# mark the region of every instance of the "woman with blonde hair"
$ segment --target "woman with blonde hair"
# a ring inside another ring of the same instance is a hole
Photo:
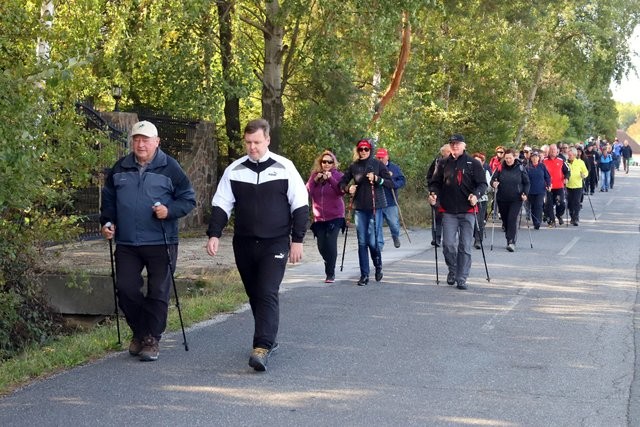
[[[330,150],[325,150],[315,160],[306,186],[311,197],[314,221],[311,227],[312,232],[317,240],[317,246],[325,265],[325,283],[333,283],[335,279],[335,268],[337,257],[337,242],[339,231],[345,227],[345,207],[343,199],[344,192],[340,188],[339,184],[343,175],[338,169],[339,164],[335,155]]]

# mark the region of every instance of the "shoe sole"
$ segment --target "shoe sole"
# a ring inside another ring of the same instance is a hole
[[[158,360],[158,356],[153,356],[140,354],[139,357],[140,357],[140,361],[145,362],[157,361]]]

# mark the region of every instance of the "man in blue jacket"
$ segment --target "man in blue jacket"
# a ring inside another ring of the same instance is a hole
[[[400,218],[399,207],[397,203],[398,199],[398,190],[406,185],[406,179],[400,167],[389,160],[389,154],[387,149],[383,148],[379,148],[376,153],[376,158],[382,162],[388,169],[393,184],[393,188],[383,187],[387,204],[387,207],[382,208],[382,214],[389,227],[392,238],[395,248],[402,246],[399,238],[400,234]],[[384,238],[381,232],[378,237],[379,250],[382,250],[384,243]]]
[[[133,335],[128,352],[142,361],[156,361],[159,354],[159,342],[166,325],[172,273],[168,265],[176,266],[178,242],[178,219],[188,214],[195,206],[195,193],[188,178],[176,160],[159,149],[160,140],[156,127],[148,121],[136,122],[131,131],[131,153],[117,161],[109,173],[102,191],[101,221],[103,237],[110,240],[115,237],[116,245],[115,257],[118,301]],[[143,279],[141,273],[145,266],[147,273],[147,293],[142,293]],[[166,253],[171,253],[171,265]]]

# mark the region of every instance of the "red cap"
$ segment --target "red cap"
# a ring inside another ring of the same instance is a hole
[[[364,147],[366,146],[367,147],[370,149],[372,148],[372,146],[370,142],[368,140],[364,139],[362,140],[360,140],[357,145],[357,148]]]
[[[387,157],[388,156],[388,152],[387,149],[383,148],[379,148],[376,153],[376,157],[379,158]]]

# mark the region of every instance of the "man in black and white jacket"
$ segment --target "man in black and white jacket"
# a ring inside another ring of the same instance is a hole
[[[263,119],[249,121],[244,130],[244,138],[247,154],[227,167],[222,177],[212,201],[213,208],[207,234],[209,238],[206,249],[210,256],[215,256],[219,246],[219,238],[232,213],[235,209],[233,247],[236,263],[248,297],[254,318],[255,327],[252,352],[248,364],[257,371],[265,371],[270,354],[278,347],[276,340],[279,322],[279,287],[284,275],[287,259],[293,263],[300,261],[303,254],[303,239],[306,232],[308,217],[308,193],[302,178],[291,161],[268,150],[270,129],[268,122]]]

